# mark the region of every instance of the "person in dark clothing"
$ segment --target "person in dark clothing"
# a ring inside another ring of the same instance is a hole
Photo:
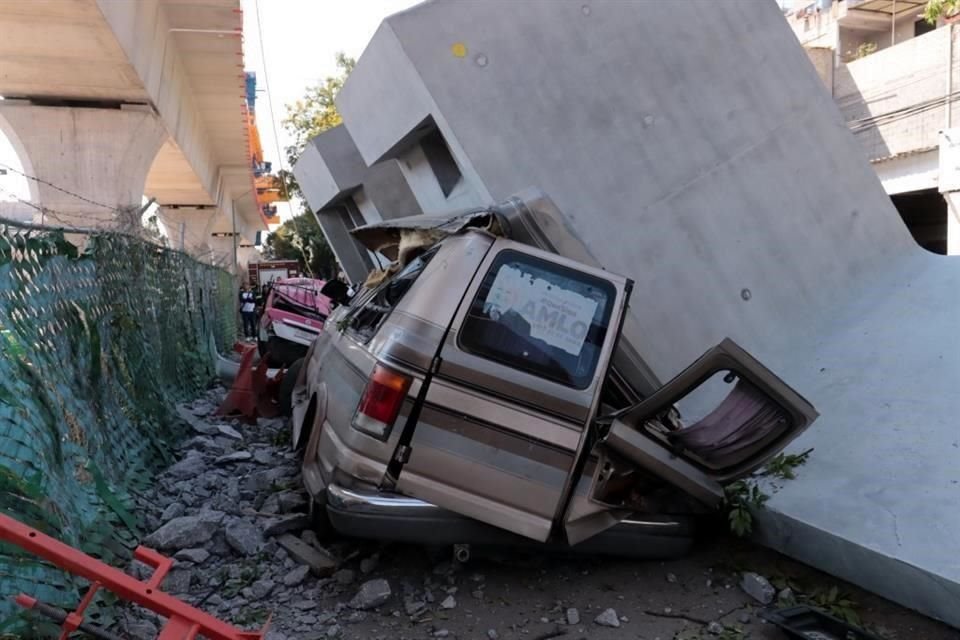
[[[244,285],[240,293],[240,311],[242,319],[245,339],[256,339],[256,296],[249,286]]]

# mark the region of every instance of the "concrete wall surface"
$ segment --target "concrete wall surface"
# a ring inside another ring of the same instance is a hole
[[[552,197],[602,265],[636,280],[634,311],[651,342],[638,346],[659,377],[666,379],[727,334],[762,355],[782,338],[782,327],[807,322],[848,296],[851,282],[915,246],[805,54],[792,37],[777,8],[745,0],[726,2],[718,13],[711,2],[655,3],[588,2],[582,5],[531,0],[518,6],[508,2],[431,2],[388,18],[360,60],[338,103],[358,148],[368,161],[389,149],[429,110],[469,183],[498,200],[530,185],[541,187]],[[383,108],[373,108],[389,83],[401,76],[413,82],[409,96],[392,97]],[[464,58],[451,53],[455,42],[466,47]]]
[[[960,626],[960,511],[960,478],[957,473],[960,360],[954,343],[960,315],[960,262],[925,252],[914,243],[838,109],[774,3],[746,0],[663,2],[445,1],[429,2],[385,20],[337,100],[346,124],[367,164],[408,146],[421,123],[434,122],[478,197],[494,201],[531,185],[549,193],[602,266],[636,280],[631,308],[648,340],[636,345],[660,379],[667,379],[725,336],[735,339],[811,400],[823,416],[793,448],[816,448],[806,468],[771,499],[759,532],[767,544],[923,612]]]

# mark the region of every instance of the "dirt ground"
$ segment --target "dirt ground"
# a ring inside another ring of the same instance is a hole
[[[781,603],[812,601],[856,618],[886,640],[943,640],[960,638],[959,632],[769,551],[723,534],[699,543],[689,557],[667,562],[627,561],[603,557],[566,556],[474,547],[468,563],[453,562],[452,550],[338,539],[321,544],[305,525],[285,533],[337,560],[338,566],[311,575],[271,528],[285,518],[300,519],[306,504],[295,454],[286,447],[284,420],[262,421],[256,428],[210,417],[223,392],[217,389],[180,412],[198,434],[182,445],[179,461],[158,477],[155,488],[140,504],[153,533],[145,540],[178,560],[163,588],[236,625],[254,629],[272,614],[270,640],[477,638],[481,640],[613,639],[684,640],[715,638],[722,640],[787,638],[779,629],[760,618],[763,607],[740,587],[743,572],[754,572],[768,579],[779,592]],[[130,638],[155,638],[161,620],[145,621],[141,610],[123,629]],[[373,580],[383,593],[372,607],[356,607],[357,593]],[[602,613],[615,628],[595,622]]]

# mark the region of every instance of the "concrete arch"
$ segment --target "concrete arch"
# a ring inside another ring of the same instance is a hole
[[[16,130],[4,116],[3,110],[0,110],[0,132],[4,136],[20,162],[20,169],[28,176],[35,176],[32,162],[30,157]],[[39,192],[36,181],[27,178],[28,197],[31,202],[37,202],[39,199]]]

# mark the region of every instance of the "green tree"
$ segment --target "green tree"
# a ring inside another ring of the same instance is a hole
[[[936,24],[939,18],[949,19],[957,16],[960,12],[960,0],[928,0],[923,15],[926,21],[930,24]]]
[[[307,210],[285,222],[267,238],[265,252],[270,259],[298,260],[302,271],[312,278],[330,279],[336,276],[339,269],[337,261],[322,232],[313,214]]]
[[[269,256],[278,259],[298,259],[302,268],[310,276],[328,279],[336,275],[339,269],[336,259],[304,197],[291,171],[280,171],[280,176],[290,197],[300,201],[300,213],[284,223],[266,239],[266,251]],[[307,89],[303,98],[286,106],[286,116],[281,123],[293,141],[285,150],[288,164],[292,167],[311,138],[342,123],[342,119],[336,108],[334,101],[356,61],[341,52],[336,54],[337,75],[329,77],[320,83]]]
[[[341,52],[336,54],[337,75],[328,77],[322,82],[307,89],[303,98],[291,104],[286,105],[286,116],[282,122],[285,129],[293,140],[293,144],[286,148],[287,159],[291,166],[296,162],[309,140],[322,132],[341,124],[342,119],[335,105],[335,98],[357,62]]]

